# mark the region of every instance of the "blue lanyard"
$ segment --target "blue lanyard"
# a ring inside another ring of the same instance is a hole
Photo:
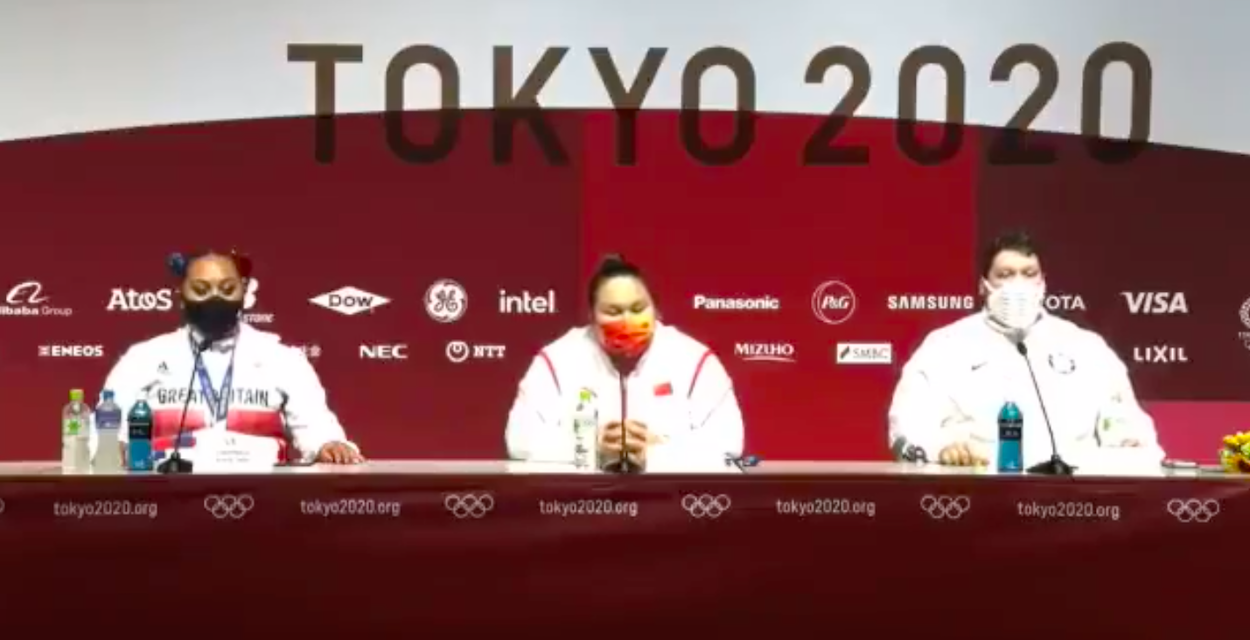
[[[210,377],[203,363],[202,357],[196,359],[196,374],[199,380],[201,392],[210,411],[217,421],[224,421],[228,419],[229,406],[231,401],[234,361],[237,344],[231,350],[230,364],[222,380],[221,388],[215,391]]]

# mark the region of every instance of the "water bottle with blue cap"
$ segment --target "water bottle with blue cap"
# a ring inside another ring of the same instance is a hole
[[[997,467],[999,472],[1012,473],[1021,472],[1023,468],[1022,451],[1023,420],[1021,411],[1014,402],[1008,401],[1001,408],[998,417],[998,446]]]

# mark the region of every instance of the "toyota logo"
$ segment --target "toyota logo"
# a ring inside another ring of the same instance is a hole
[[[467,494],[463,495],[449,494],[445,496],[444,505],[447,510],[458,519],[464,519],[468,518],[479,519],[494,509],[495,503],[493,496],[489,494]]]
[[[1172,499],[1167,504],[1166,508],[1169,514],[1177,518],[1178,522],[1185,523],[1193,522],[1204,523],[1208,522],[1221,512],[1218,500],[1210,499],[1204,501],[1196,499],[1183,500],[1179,499]]]
[[[213,517],[220,520],[228,518],[238,520],[247,515],[254,507],[254,499],[250,494],[238,495],[210,495],[204,498],[204,507]]]
[[[938,520],[944,519],[955,520],[960,518],[969,511],[971,506],[970,499],[966,496],[939,496],[925,495],[920,502],[921,509],[932,518]]]
[[[682,508],[688,512],[692,517],[700,519],[704,518],[713,519],[720,517],[723,513],[727,512],[731,506],[731,499],[725,495],[700,494],[702,495],[688,494],[683,496],[681,502]]]

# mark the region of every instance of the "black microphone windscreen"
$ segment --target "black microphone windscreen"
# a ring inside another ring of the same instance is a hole
[[[1022,340],[1016,343],[1017,351],[1023,356],[1027,356],[1027,348],[1024,342]]]

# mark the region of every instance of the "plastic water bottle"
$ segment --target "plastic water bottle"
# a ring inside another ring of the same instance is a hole
[[[1008,401],[1001,408],[998,417],[998,446],[997,467],[999,472],[1019,472],[1023,470],[1022,451],[1023,421],[1021,412],[1015,403]]]
[[[590,389],[582,389],[579,395],[579,400],[573,415],[574,447],[574,467],[580,471],[593,471],[598,469],[597,457],[598,441],[598,415],[595,403],[596,396]]]
[[[94,472],[115,473],[122,470],[121,452],[119,446],[119,432],[122,422],[122,409],[115,401],[114,391],[109,390],[103,390],[101,402],[96,407],[94,419],[98,438],[96,451],[92,464]]]
[[[72,389],[70,393],[70,402],[62,409],[62,473],[83,473],[90,471],[90,448],[89,443],[91,423],[91,409],[83,402],[84,392],[80,389]]]
[[[151,408],[145,400],[141,399],[133,405],[127,416],[128,430],[128,440],[127,459],[129,471],[152,471],[154,464],[152,454],[152,446],[153,418]]]

